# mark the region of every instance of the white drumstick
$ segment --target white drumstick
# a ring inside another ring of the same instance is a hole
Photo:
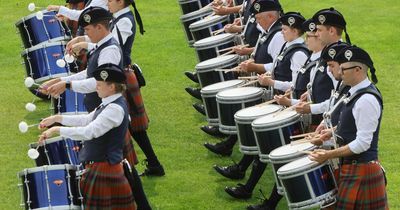
[[[35,7],[37,6],[33,3],[29,3],[28,6],[28,10],[32,12],[37,9],[41,9],[45,7]]]

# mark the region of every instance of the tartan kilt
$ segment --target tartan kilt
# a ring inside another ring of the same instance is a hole
[[[107,162],[100,162],[96,163],[85,165],[86,172],[82,176],[80,186],[84,201],[84,206],[86,210],[135,210],[136,208],[135,201],[128,181],[124,174],[123,167],[120,163],[112,165]]]
[[[135,167],[133,166],[139,163],[136,153],[134,149],[134,144],[133,144],[131,135],[129,131],[129,130],[126,132],[124,145],[123,150],[123,158],[127,160],[130,163],[131,167]]]
[[[365,209],[377,210],[382,209],[388,209],[386,189],[385,185],[384,176],[383,172],[380,165],[376,163],[365,163],[363,164],[349,164],[341,165],[339,181],[339,186],[338,199],[336,209]]]
[[[133,131],[142,131],[147,129],[148,127],[149,120],[144,106],[143,99],[141,95],[140,88],[136,77],[134,73],[130,68],[126,68],[124,71],[126,78],[126,90],[123,94],[127,101],[129,113],[131,120],[131,125],[133,129]]]

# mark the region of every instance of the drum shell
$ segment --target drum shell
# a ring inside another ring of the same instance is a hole
[[[218,126],[218,121],[219,123],[218,116],[218,111],[216,99],[216,96],[218,92],[224,90],[234,88],[242,84],[244,84],[244,80],[229,80],[231,81],[220,82],[220,83],[223,87],[212,89],[211,91],[206,88],[208,87],[206,87],[201,90],[201,94],[207,118],[208,124],[214,126]],[[222,84],[226,84],[229,83],[229,85],[225,85],[225,86]],[[216,85],[218,84],[213,84]]]
[[[337,193],[337,188],[334,176],[332,169],[326,161],[324,164],[315,164],[311,166],[287,173],[283,173],[278,168],[277,175],[284,188],[286,198],[288,202],[289,208],[294,209],[300,209],[320,207],[323,205],[327,206],[335,202],[335,196]]]
[[[220,56],[221,54],[219,51],[226,48],[232,47],[236,45],[236,36],[231,34],[220,34],[220,35],[209,37],[194,43],[193,46],[195,48],[197,55],[199,63],[200,62]],[[201,42],[201,44],[198,43]]]
[[[65,164],[78,165],[80,164],[79,156],[79,152],[82,145],[80,141],[75,141],[71,139],[58,136],[59,137],[54,137],[47,140],[43,146],[38,146],[39,157],[35,160],[36,166]],[[37,143],[31,143],[29,148],[37,148]]]
[[[291,118],[284,121],[273,124],[265,123],[267,124],[255,124],[256,121],[253,121],[252,126],[253,131],[255,136],[257,145],[259,150],[260,161],[265,163],[269,161],[269,153],[273,150],[290,142],[290,136],[299,134],[304,132],[303,127],[300,121],[300,115],[297,114]],[[261,119],[260,117],[256,120]]]
[[[22,194],[24,203],[20,204],[26,208],[24,209],[48,209],[50,206],[54,209],[81,209],[81,203],[79,189],[79,179],[76,175],[77,167],[70,165],[56,165],[52,166],[45,166],[25,169],[17,174],[21,182]]]
[[[32,77],[36,83],[40,83],[50,79],[64,76],[68,76],[72,70],[77,71],[78,67],[75,62],[69,64],[67,63],[65,67],[59,67],[56,63],[58,59],[63,59],[65,48],[66,42],[55,42],[53,43],[43,43],[31,48],[25,50],[21,53],[21,57],[23,58],[27,76]]]
[[[228,23],[229,23],[229,16],[225,15],[226,16],[221,16],[215,15],[217,16],[211,16],[206,22],[205,20],[207,19],[200,20],[191,24],[190,23],[189,29],[192,35],[194,41],[198,41],[205,38],[210,37],[212,36],[214,31],[221,29]]]
[[[181,8],[182,14],[184,15],[198,10],[203,7],[202,6],[200,0],[179,0],[178,2]]]
[[[259,89],[255,94],[251,94],[238,98],[232,97],[228,98],[223,96],[223,91],[219,92],[216,97],[218,111],[219,121],[219,129],[221,133],[228,134],[237,134],[237,130],[234,118],[235,113],[241,109],[259,104],[263,101],[263,96],[264,92],[262,88],[249,87],[242,89],[244,90]],[[229,91],[231,90],[226,90]]]
[[[215,61],[215,63],[211,63],[210,65],[204,66],[200,66],[204,61],[201,63],[197,64],[195,68],[196,70],[199,81],[200,87],[204,87],[220,82],[234,79],[235,77],[234,73],[232,72],[225,73],[222,71],[215,71],[215,69],[229,69],[233,68],[237,66],[239,61],[239,56],[235,55],[233,56],[229,55],[231,56],[222,56],[220,57],[207,60],[208,62]],[[228,60],[222,60],[224,61],[218,63],[218,60],[224,58],[228,58]]]
[[[87,112],[86,108],[84,104],[84,94],[75,92],[71,90],[67,89],[59,96],[58,100],[53,98],[54,112],[54,114],[67,114],[71,115],[80,114],[87,114]]]
[[[36,17],[36,13],[34,13],[22,18],[22,19],[15,23],[15,25],[18,30],[25,48],[29,48],[48,41],[54,42],[58,41],[67,40],[71,39],[71,33],[69,29],[64,22],[57,20],[55,16],[57,12],[53,11],[49,11],[43,10],[43,20],[38,20]]]
[[[180,17],[182,25],[184,29],[189,46],[192,47],[192,46],[195,41],[189,29],[189,26],[193,23],[203,19],[205,17],[211,14],[212,12],[212,11],[211,7],[207,8],[204,8],[187,14],[183,15]]]

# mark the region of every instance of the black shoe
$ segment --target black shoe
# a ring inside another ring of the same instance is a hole
[[[185,71],[184,74],[191,80],[196,83],[199,83],[198,76],[197,78],[197,73],[195,72]]]
[[[162,165],[153,166],[149,166],[151,165],[146,164],[146,168],[144,172],[139,175],[140,176],[164,176],[165,174],[165,172]]]
[[[230,195],[235,198],[240,199],[247,199],[251,198],[252,194],[252,192],[248,192],[248,191],[245,187],[245,185],[241,184],[237,184],[237,186],[235,187],[225,187],[225,191]]]
[[[200,129],[206,133],[212,136],[218,137],[222,137],[226,136],[226,135],[220,132],[218,126],[201,126]]]
[[[184,89],[191,95],[191,96],[200,100],[202,100],[200,90],[201,89],[197,88],[188,87]]]
[[[268,204],[268,200],[266,199],[262,202],[264,203],[252,205],[247,206],[247,208],[245,209],[250,210],[275,210],[275,208],[269,206]]]
[[[240,168],[241,167],[237,164],[233,164],[235,165],[227,166],[220,166],[214,165],[214,168],[217,172],[225,177],[232,179],[237,179],[235,180],[242,179],[245,177],[245,171],[241,171]]]
[[[207,149],[216,154],[218,154],[224,156],[229,156],[233,153],[232,152],[233,147],[229,145],[228,145],[224,142],[220,142],[215,144],[211,144],[207,142],[204,145]]]
[[[205,116],[206,115],[204,105],[198,103],[194,103],[196,104],[193,104],[193,106],[195,109],[197,111],[201,114]]]

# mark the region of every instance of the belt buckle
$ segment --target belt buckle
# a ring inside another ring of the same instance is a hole
[[[358,161],[356,160],[351,160],[350,164],[355,165],[357,165]]]

